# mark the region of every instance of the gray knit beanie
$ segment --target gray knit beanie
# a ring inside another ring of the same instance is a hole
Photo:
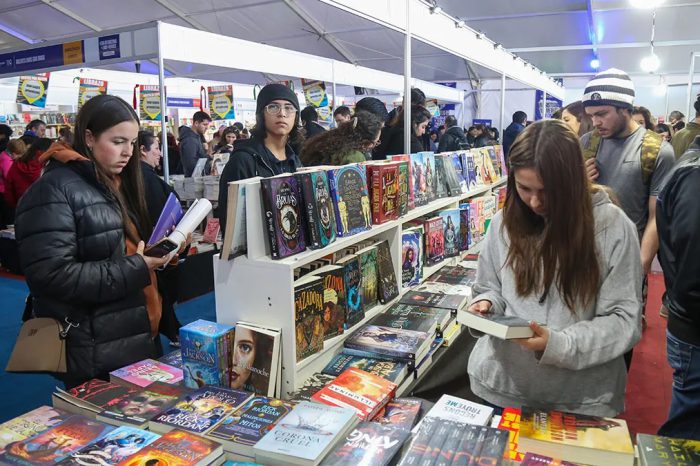
[[[604,106],[608,105],[632,110],[635,94],[634,85],[629,75],[619,69],[611,68],[597,74],[587,85],[584,91],[582,102],[584,107],[600,106]]]

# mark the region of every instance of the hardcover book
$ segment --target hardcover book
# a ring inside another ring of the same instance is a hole
[[[182,369],[182,358],[181,349],[176,350],[166,354],[157,360],[161,362],[170,366],[175,367]]]
[[[323,327],[323,311],[324,291],[323,280],[315,276],[306,276],[294,282],[295,296],[295,320],[296,354],[297,362],[322,350],[324,338]]]
[[[0,453],[2,453],[7,445],[14,442],[18,442],[34,436],[62,422],[70,416],[69,412],[47,406],[41,406],[31,411],[9,420],[0,425]]]
[[[373,418],[376,414],[395,394],[397,385],[381,377],[356,368],[352,367],[347,369],[334,380],[311,397],[312,401],[340,407],[352,408],[361,420],[367,421]]]
[[[438,190],[437,185],[437,179],[435,165],[435,155],[431,152],[423,152],[422,154],[424,167],[425,167],[426,190],[427,196],[427,201],[431,202],[437,199]]]
[[[465,251],[469,249],[473,246],[472,242],[472,238],[470,226],[471,221],[470,210],[470,203],[465,203],[459,205],[460,215],[460,244],[459,251]]]
[[[444,243],[444,257],[454,257],[459,255],[460,245],[460,209],[447,209],[439,212],[439,216],[443,219]]]
[[[388,465],[401,448],[403,444],[410,435],[408,431],[398,428],[386,426],[371,422],[363,422],[350,432],[345,439],[334,448],[321,464],[325,466],[342,466],[350,464],[382,466]]]
[[[421,400],[412,398],[397,398],[388,402],[386,406],[378,413],[373,420],[374,422],[407,430],[412,430],[420,412],[422,403]]]
[[[585,466],[583,465],[573,463],[528,452],[523,457],[523,459],[519,462],[520,466]],[[673,464],[666,461],[658,463],[660,465],[669,465]],[[677,466],[681,466],[688,463],[683,462]],[[646,466],[642,461],[641,466]]]
[[[232,356],[231,381],[231,388],[252,392],[268,396],[274,396],[277,388],[277,380],[280,375],[278,371],[279,361],[281,357],[281,331],[269,329],[243,322],[238,322],[234,332]]]
[[[433,418],[465,424],[470,424],[484,426],[488,424],[493,414],[493,408],[449,395],[444,394],[426,414],[421,423],[429,418]]]
[[[157,381],[172,384],[179,384],[183,379],[183,371],[175,367],[150,359],[137,362],[111,372],[110,373],[110,381],[120,384],[140,388],[144,388]]]
[[[117,466],[158,466],[162,465],[173,466],[200,466],[209,465],[222,456],[223,450],[219,443],[179,429],[175,429],[162,436],[134,455],[120,462]]]
[[[290,400],[299,402],[300,401],[309,401],[313,395],[329,383],[335,379],[335,376],[321,373],[316,373],[306,380],[300,389],[294,392],[290,398]]]
[[[556,411],[541,411],[523,407],[521,416],[519,446],[520,451],[535,453],[568,461],[581,463],[593,466],[617,465],[624,466],[633,466],[635,458],[634,450],[625,420],[590,416]]]
[[[391,255],[391,251],[387,239],[377,244],[377,269],[378,291],[378,298],[380,303],[385,304],[398,296],[399,292],[398,284],[394,268],[393,259]]]
[[[314,271],[314,275],[320,277],[323,282],[323,314],[324,340],[337,336],[344,332],[346,309],[346,296],[343,267],[336,265],[326,265]]]
[[[462,295],[453,295],[416,291],[409,291],[400,299],[399,303],[404,304],[408,304],[417,306],[434,307],[448,309],[455,313],[463,307],[466,303],[468,298]]]
[[[204,434],[225,417],[232,413],[252,397],[251,393],[237,390],[206,386],[191,393],[185,394],[171,407],[163,411],[149,422],[149,429],[159,433],[165,433],[175,429],[182,429],[198,434]]]
[[[426,261],[427,265],[434,265],[443,261],[445,254],[445,243],[442,217],[437,216],[428,219],[424,221],[425,237],[425,243]]]
[[[230,362],[233,334],[233,326],[208,321],[200,319],[180,328],[179,333],[185,385],[190,388],[200,388],[205,385],[230,386]]]
[[[417,153],[413,154],[410,154],[410,158],[412,177],[413,195],[414,207],[418,207],[426,205],[428,202],[428,187],[426,175],[426,167],[424,162],[423,153]]]
[[[93,417],[102,410],[115,405],[125,398],[139,391],[138,389],[104,381],[99,379],[93,379],[66,391],[56,386],[56,391],[52,396],[52,402],[54,407],[76,414],[83,414],[89,417]]]
[[[420,229],[407,229],[402,232],[402,287],[406,288],[419,284],[423,275],[423,260],[422,256],[423,246],[422,226]]]
[[[297,180],[294,175],[280,175],[274,177],[261,179],[261,193],[266,222],[268,241],[273,259],[281,259],[306,250],[306,242],[302,220],[302,199]]]
[[[365,315],[365,308],[363,300],[361,267],[359,258],[355,254],[350,254],[338,260],[336,264],[343,267],[345,289],[346,291],[346,305],[345,328],[348,329],[362,320]]]
[[[434,165],[435,169],[434,176],[434,190],[436,199],[441,198],[448,197],[447,176],[446,162],[451,162],[442,155],[434,155]]]
[[[460,153],[454,153],[450,156],[453,166],[453,170],[461,193],[468,193],[469,189],[468,183],[466,178],[464,175],[463,162],[463,158]]]
[[[279,422],[254,447],[256,461],[260,463],[314,465],[319,464],[336,442],[345,437],[348,431],[356,425],[357,418],[353,409],[330,406],[309,402],[301,402]]]
[[[410,191],[409,180],[413,180],[410,176],[410,161],[400,161],[398,164],[398,216],[401,217],[405,215],[410,209]]]
[[[347,353],[352,355],[353,351],[347,350],[357,350],[360,355],[368,354],[393,358],[400,358],[414,361],[419,360],[428,350],[431,339],[427,333],[372,325],[366,325],[348,338],[344,344]]]
[[[381,377],[389,381],[397,384],[402,382],[408,374],[407,364],[402,362],[357,356],[342,353],[335,355],[322,371],[322,373],[337,377],[348,368],[353,367]]]
[[[521,462],[523,459],[524,455],[518,451],[518,444],[520,425],[521,411],[519,408],[505,407],[498,425],[498,429],[509,431],[509,443],[506,452],[505,458],[512,461]]]
[[[384,326],[393,328],[410,330],[427,333],[429,335],[434,335],[437,330],[437,319],[434,314],[423,317],[415,314],[407,313],[400,315],[390,312],[380,313],[368,322],[372,325]]]
[[[227,221],[223,235],[223,243],[220,258],[223,260],[229,260],[241,255],[247,251],[246,197],[247,193],[249,189],[258,189],[258,186],[253,187],[261,177],[255,177],[253,178],[230,182],[228,183],[227,212]]]
[[[336,240],[336,219],[330,195],[330,189],[326,172],[318,169],[318,171],[300,172],[296,174],[300,184],[304,206],[307,246],[313,249],[322,248]]]
[[[367,165],[368,182],[371,186],[372,206],[372,220],[373,224],[379,224],[398,219],[399,213],[399,163],[383,163],[377,164]]]
[[[365,311],[375,306],[378,301],[378,278],[377,255],[377,247],[373,245],[358,251],[357,255],[360,262],[361,279],[362,301]]]
[[[529,322],[516,316],[491,313],[483,314],[471,312],[467,310],[463,310],[458,312],[457,318],[460,323],[475,330],[479,331],[503,340],[511,339],[528,338],[532,337],[534,333],[530,327]]]
[[[97,415],[97,419],[103,422],[114,425],[128,425],[139,428],[143,428],[147,427],[149,421],[163,410],[175,403],[186,391],[183,387],[160,382],[153,382],[152,384],[138,392],[122,400],[118,403],[104,410]]]
[[[262,396],[255,396],[235,412],[227,417],[211,430],[207,436],[221,443],[226,451],[251,458],[254,456],[253,446],[268,432],[293,408],[294,404],[286,401]]]
[[[7,445],[5,452],[0,457],[0,463],[10,465],[35,466],[52,465],[62,460],[72,453],[93,442],[114,429],[114,427],[81,416],[75,415],[33,437]]]
[[[120,426],[100,438],[96,441],[72,453],[56,464],[62,466],[95,465],[115,465],[128,458],[158,439],[161,435],[144,430],[129,426]]]
[[[669,466],[700,465],[700,441],[696,440],[688,440],[671,438],[645,434],[637,434],[637,447],[639,454],[641,466]]]
[[[345,165],[328,171],[328,175],[335,212],[337,231],[338,236],[349,236],[369,229],[372,225],[371,208],[367,185],[365,169],[358,165]]]

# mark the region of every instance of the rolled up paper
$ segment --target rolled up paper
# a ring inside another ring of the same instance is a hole
[[[167,237],[181,247],[187,239],[188,235],[192,233],[197,226],[202,222],[212,209],[212,205],[210,201],[205,198],[194,200],[194,202],[184,215],[172,233]]]

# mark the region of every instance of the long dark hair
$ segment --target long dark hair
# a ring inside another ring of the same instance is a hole
[[[141,239],[147,239],[153,227],[150,220],[145,202],[145,192],[140,163],[140,148],[134,145],[133,154],[119,176],[120,182],[116,180],[108,173],[95,163],[97,178],[116,199],[121,211],[127,237],[136,244]],[[121,98],[110,95],[99,95],[88,100],[81,108],[76,118],[74,150],[94,161],[94,157],[86,142],[86,132],[88,129],[96,140],[102,133],[123,122],[132,121],[138,124],[139,119],[133,108]]]
[[[642,115],[644,121],[644,125],[645,129],[650,130],[654,130],[654,125],[652,121],[651,111],[645,107],[641,106],[635,106],[632,112],[632,115],[638,114]]]
[[[365,110],[359,110],[351,120],[341,124],[338,128],[327,131],[307,141],[301,152],[302,163],[306,166],[325,164],[338,165],[342,164],[342,158],[355,151],[364,151],[376,139],[380,132],[383,124],[381,117]]]
[[[591,117],[586,113],[582,103],[582,101],[576,101],[569,104],[561,110],[565,110],[569,113],[576,118],[579,123],[579,130],[577,135],[580,137],[594,130],[594,126]]]
[[[411,126],[414,131],[416,126],[426,121],[428,121],[433,117],[430,113],[424,106],[420,105],[411,105]],[[401,110],[392,121],[390,124],[390,126],[394,127],[403,125],[405,112],[404,112],[403,107]]]
[[[29,145],[24,153],[18,160],[24,163],[28,163],[37,158],[44,152],[48,150],[52,143],[52,140],[49,138],[35,138],[33,142]]]
[[[525,296],[541,292],[541,299],[546,299],[553,283],[569,309],[574,312],[578,304],[585,306],[593,302],[598,292],[600,272],[595,239],[593,210],[590,185],[585,171],[582,150],[578,139],[562,121],[549,119],[529,125],[516,139],[509,152],[508,189],[503,215],[503,228],[508,234],[510,245],[506,264],[513,270],[518,295]],[[523,168],[534,169],[542,180],[547,210],[547,219],[535,214],[518,195],[515,179],[516,171]]]
[[[251,137],[261,141],[265,139],[267,135],[267,131],[265,126],[264,111],[265,113],[264,107],[258,111],[256,109],[256,123],[253,129],[250,131]],[[299,129],[300,113],[301,112],[297,111],[292,129],[289,135],[288,134],[287,144],[293,147],[301,146],[304,139]]]

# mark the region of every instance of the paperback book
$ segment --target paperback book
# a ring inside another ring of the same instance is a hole
[[[430,282],[439,282],[454,285],[461,285],[472,286],[476,280],[476,269],[472,269],[459,266],[446,266],[441,268],[439,272],[430,277]]]
[[[102,410],[118,404],[122,400],[139,391],[135,388],[104,381],[99,379],[93,379],[68,390],[64,390],[58,387],[52,396],[52,403],[54,407],[76,414],[81,414],[93,418]]]
[[[335,376],[321,373],[315,373],[304,382],[300,389],[291,394],[290,400],[297,402],[304,401],[310,401],[312,396],[336,378]]]
[[[436,199],[443,198],[448,196],[447,181],[447,175],[445,163],[446,161],[445,157],[441,155],[434,155],[434,190]]]
[[[433,336],[437,330],[437,320],[434,314],[424,316],[417,313],[405,312],[407,313],[400,313],[396,312],[389,312],[381,313],[372,318],[369,323],[373,325],[423,332]]]
[[[324,338],[323,327],[323,311],[324,291],[323,280],[315,276],[306,276],[294,282],[295,316],[296,360],[300,361],[322,350]]]
[[[187,390],[180,386],[159,382],[154,382],[147,387],[136,393],[128,397],[123,399],[118,403],[105,409],[97,415],[97,420],[114,425],[128,425],[139,428],[143,428],[147,427],[149,421],[163,410],[175,403]]]
[[[476,166],[474,158],[474,154],[470,151],[466,151],[462,159],[463,167],[463,173],[467,181],[469,190],[476,188],[477,184]]]
[[[183,379],[183,371],[175,367],[151,359],[147,359],[137,362],[111,372],[110,373],[110,381],[117,384],[139,388],[144,388],[155,382],[162,382],[175,385],[180,383]]]
[[[318,170],[319,171],[300,172],[296,175],[300,183],[304,207],[304,214],[306,230],[307,245],[312,249],[322,248],[336,240],[336,221],[326,171]]]
[[[196,389],[207,385],[230,386],[230,362],[233,333],[233,326],[208,321],[200,319],[180,328],[179,333],[181,348],[181,355],[183,363],[184,382],[187,387]]]
[[[422,404],[421,400],[412,398],[398,398],[389,401],[373,420],[373,422],[377,422],[381,424],[407,430],[411,430],[414,426],[420,412]]]
[[[377,269],[378,291],[378,299],[380,303],[385,304],[398,296],[399,291],[390,248],[387,240],[377,243]]]
[[[418,207],[426,205],[428,202],[428,187],[426,175],[426,167],[424,162],[423,153],[416,153],[414,154],[410,154],[411,172],[413,183],[412,181],[414,207]]]
[[[449,395],[444,394],[426,414],[422,421],[423,423],[426,419],[433,418],[465,424],[484,426],[488,424],[493,414],[493,408]],[[420,423],[413,431],[420,427]]]
[[[482,314],[473,312],[466,310],[459,310],[457,316],[457,320],[462,324],[475,330],[495,337],[504,340],[510,339],[529,338],[535,334],[530,327],[529,322],[516,316],[493,313]]]
[[[171,352],[165,355],[157,360],[161,362],[170,366],[175,367],[182,369],[182,358],[181,349],[176,350]]]
[[[324,340],[326,340],[344,333],[345,318],[346,310],[346,294],[343,267],[336,265],[327,265],[313,271],[314,275],[320,277],[323,282],[323,318]]]
[[[336,377],[349,368],[353,367],[381,377],[387,380],[397,384],[404,380],[408,373],[408,368],[406,363],[376,358],[363,357],[340,353],[333,357],[321,372]]]
[[[443,221],[442,217],[436,216],[425,220],[424,224],[425,234],[426,265],[434,265],[443,261],[445,254],[445,243]]]
[[[162,465],[173,466],[202,466],[209,465],[222,456],[223,450],[219,443],[179,429],[175,429],[167,433],[135,454],[119,463],[118,466],[158,466]]]
[[[411,192],[409,182],[411,180],[410,173],[410,161],[399,161],[398,166],[398,216],[401,217],[405,215],[412,208],[410,202],[410,194]]]
[[[306,250],[306,240],[303,225],[302,208],[303,204],[298,182],[294,175],[280,175],[273,177],[260,179],[261,191],[268,242],[272,259],[281,259]]]
[[[231,365],[231,388],[271,396],[275,395],[277,385],[279,361],[281,357],[281,333],[279,329],[274,330],[243,322],[237,322],[234,333]]]
[[[416,361],[420,361],[427,351],[432,340],[430,335],[424,332],[413,331],[373,325],[366,325],[348,338],[344,344],[346,353],[350,354],[383,356]]]
[[[505,458],[512,461],[519,462],[523,461],[524,455],[518,449],[521,412],[520,408],[505,407],[498,425],[498,429],[509,431],[509,443]]]
[[[360,262],[362,301],[365,311],[375,306],[378,301],[378,278],[377,255],[377,247],[373,245],[358,251],[357,255]]]
[[[227,220],[223,234],[223,243],[220,256],[221,260],[230,260],[243,254],[247,251],[246,197],[247,190],[254,189],[252,185],[258,182],[262,178],[258,177],[230,182],[228,183],[227,202]]]
[[[56,464],[62,466],[95,465],[115,465],[128,458],[158,439],[161,435],[144,430],[129,426],[120,426],[100,438],[96,441],[72,453],[67,457]]]
[[[365,169],[358,165],[347,165],[327,171],[335,211],[337,232],[338,236],[349,236],[369,229],[372,225],[371,208],[367,185]]]
[[[362,284],[362,277],[360,259],[354,254],[350,254],[337,261],[336,264],[343,267],[345,289],[346,291],[346,304],[345,327],[346,330],[353,326],[365,318],[365,306],[363,301]]]
[[[585,466],[579,464],[573,463],[528,452],[524,455],[522,460],[519,462],[520,466]],[[657,463],[660,465],[669,465],[672,463],[664,462],[662,463]],[[685,464],[687,463],[682,463],[678,466]],[[642,462],[642,466],[645,464]]]
[[[471,222],[470,211],[470,203],[459,204],[460,216],[460,230],[459,228],[460,236],[460,251],[466,251],[473,246],[470,226]]]
[[[373,224],[379,224],[398,219],[399,213],[399,163],[393,163],[372,164],[367,166],[367,172],[368,182],[371,187],[372,205],[372,220]]]
[[[399,301],[400,304],[408,304],[417,306],[432,307],[447,309],[455,313],[462,308],[466,303],[469,297],[462,295],[454,295],[416,291],[408,291]]]
[[[423,259],[422,255],[423,247],[423,239],[422,228],[418,229],[407,229],[402,232],[402,287],[406,288],[419,284],[423,275]]]
[[[463,164],[463,159],[460,153],[452,153],[451,157],[453,168],[461,193],[467,193],[469,190],[467,179],[464,175]]]
[[[41,406],[31,411],[9,420],[0,425],[0,453],[2,453],[7,445],[14,442],[19,442],[43,432],[67,419],[70,415],[68,412],[55,408],[47,406]]]
[[[637,446],[641,466],[681,466],[700,465],[700,441],[696,440],[690,440],[678,439],[646,434],[637,434]]]
[[[460,238],[459,234],[460,230],[460,209],[448,209],[439,212],[439,216],[442,218],[444,243],[444,257],[454,257],[459,255],[460,245]]]
[[[346,438],[330,452],[321,464],[325,466],[343,466],[348,464],[382,466],[388,465],[398,452],[410,434],[407,430],[389,426],[385,426],[372,422],[362,422],[348,434]]]
[[[425,166],[425,173],[427,196],[427,201],[431,202],[437,199],[437,179],[435,167],[435,155],[431,152],[424,152],[422,153],[424,168]]]

